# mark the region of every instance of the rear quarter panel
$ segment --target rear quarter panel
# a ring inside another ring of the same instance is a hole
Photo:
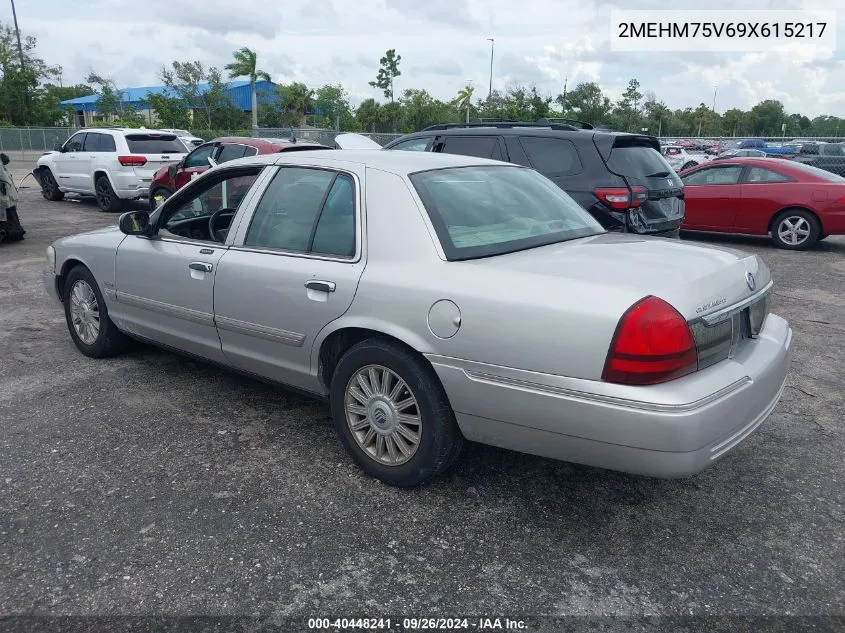
[[[775,215],[786,208],[802,208],[810,210],[820,216],[819,202],[824,206],[827,196],[826,192],[823,199],[819,200],[819,192],[824,192],[827,187],[820,183],[745,183],[741,185],[741,205],[736,217],[736,232],[761,235],[768,235],[770,222]]]

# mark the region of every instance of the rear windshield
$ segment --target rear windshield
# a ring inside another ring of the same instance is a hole
[[[410,178],[430,217],[446,256],[450,260],[462,260],[497,255],[597,234],[605,232],[600,224],[565,192],[534,170],[512,166],[475,166],[433,170],[412,174]]]
[[[660,153],[650,147],[642,146],[635,146],[631,147],[615,147],[611,152],[607,162],[608,168],[613,172],[622,176],[640,179],[652,176],[656,174],[663,175],[672,173],[672,169]]]
[[[132,134],[125,137],[127,142],[128,148],[131,153],[142,154],[156,154],[185,153],[186,149],[176,135],[170,135]]]
[[[845,178],[836,174],[796,161],[789,161],[789,166],[829,182],[833,182],[840,183],[845,182]]]

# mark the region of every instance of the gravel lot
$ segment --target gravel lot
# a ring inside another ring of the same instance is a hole
[[[470,444],[454,472],[425,488],[403,492],[363,476],[345,455],[331,428],[326,405],[146,346],[111,361],[84,358],[71,343],[60,307],[49,300],[40,283],[44,250],[55,238],[115,223],[117,216],[101,213],[92,201],[46,203],[33,185],[21,191],[20,214],[27,233],[25,241],[0,248],[0,614],[95,615],[261,615],[303,630],[306,616],[362,616],[697,615],[845,615],[845,318],[845,238],[832,237],[807,254],[778,251],[763,239],[706,238],[761,254],[776,276],[774,311],[789,319],[794,330],[793,369],[781,403],[765,424],[726,459],[693,480],[665,481],[629,476]],[[648,629],[648,621],[632,620],[627,630]]]

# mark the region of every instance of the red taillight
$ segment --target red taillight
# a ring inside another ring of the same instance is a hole
[[[122,166],[142,166],[146,164],[147,160],[144,156],[130,155],[123,156],[118,156],[118,160]]]
[[[601,202],[613,209],[620,210],[625,210],[638,207],[647,200],[648,193],[645,187],[635,186],[630,189],[625,188],[598,188],[593,191]]]
[[[665,301],[653,296],[648,296],[638,302],[626,311],[619,323],[609,350],[602,378],[608,382],[632,385],[646,385],[664,382],[689,374],[697,370],[697,354],[694,338],[686,321],[678,311]]]

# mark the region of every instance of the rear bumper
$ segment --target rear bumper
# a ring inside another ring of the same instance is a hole
[[[784,319],[771,314],[760,337],[750,342],[732,359],[663,385],[632,387],[549,375],[433,356],[429,357],[446,390],[466,439],[542,456],[643,475],[670,478],[690,476],[704,470],[748,437],[773,411],[783,391],[790,361],[791,330]]]
[[[144,178],[131,173],[116,172],[112,174],[112,185],[117,196],[123,199],[130,199],[147,198],[149,195],[149,188],[152,178]]]

